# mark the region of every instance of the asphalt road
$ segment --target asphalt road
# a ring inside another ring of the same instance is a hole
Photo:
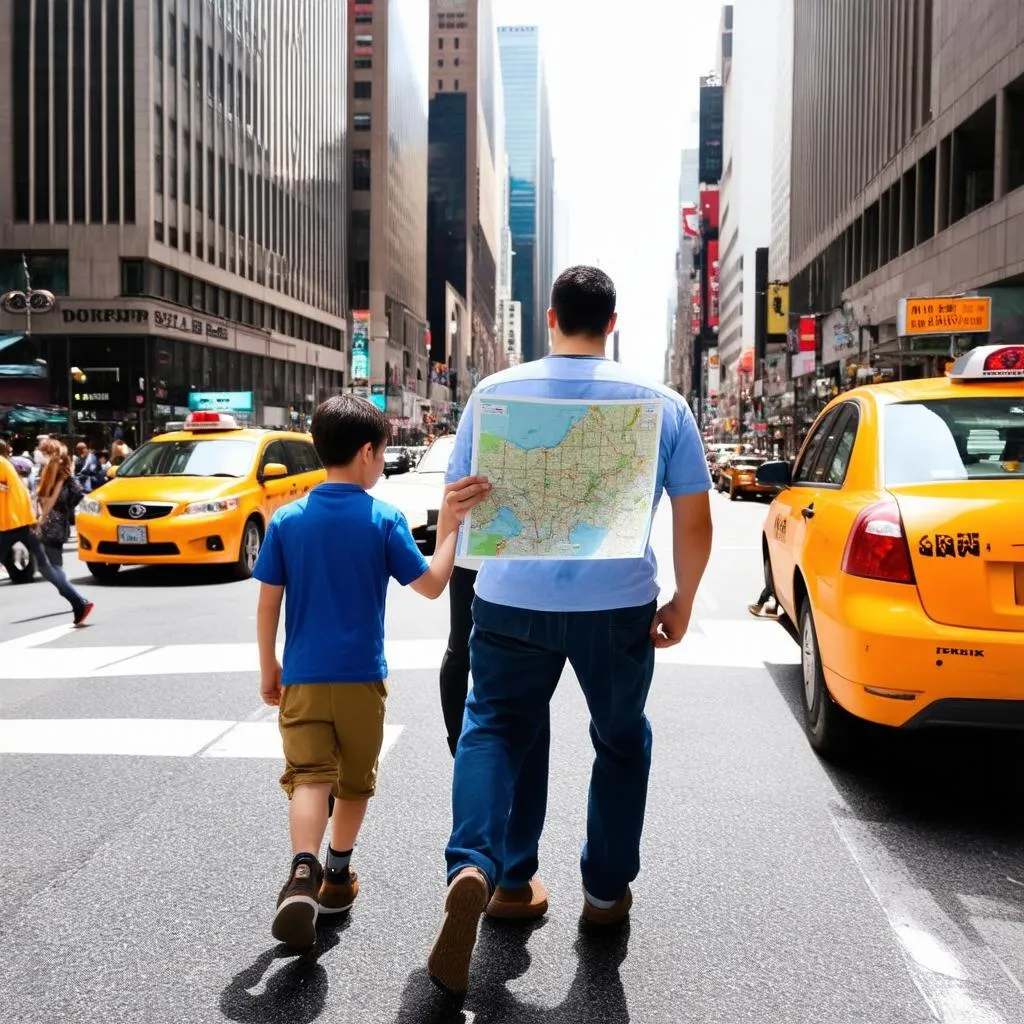
[[[760,587],[759,531],[765,508],[713,495],[717,547],[688,639],[660,659],[649,709],[655,727],[655,757],[640,878],[629,933],[604,943],[580,936],[578,861],[590,759],[583,702],[570,675],[559,689],[554,710],[550,811],[542,849],[542,876],[551,889],[551,914],[534,928],[482,927],[470,991],[461,1015],[437,999],[423,969],[443,902],[450,768],[437,698],[436,670],[447,627],[447,605],[394,590],[389,605],[390,724],[379,789],[354,859],[364,889],[349,920],[305,958],[289,957],[269,937],[269,919],[290,859],[274,721],[258,701],[253,643],[256,584],[225,582],[215,571],[132,571],[112,586],[96,586],[72,560],[72,575],[97,605],[88,628],[72,632],[62,601],[46,583],[0,587],[0,1020],[5,1024],[214,1021],[367,1024],[445,1020],[525,1024],[810,1022],[892,1024],[1019,1024],[1024,1018],[1024,786],[1019,735],[874,736],[855,770],[823,767],[801,735],[798,649],[777,624],[752,620],[743,609]],[[671,561],[665,517],[655,528],[656,548]]]

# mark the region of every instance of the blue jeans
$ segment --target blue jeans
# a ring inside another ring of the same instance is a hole
[[[35,560],[36,566],[41,576],[55,586],[59,593],[70,603],[75,614],[82,610],[87,603],[86,599],[72,586],[62,567],[53,565],[40,538],[33,528],[25,526],[12,530],[0,532],[0,563],[6,559],[12,547],[17,543],[23,544]]]
[[[467,700],[464,723],[455,758],[453,786],[453,829],[446,852],[449,881],[461,869],[474,866],[482,870],[492,885],[522,885],[536,872],[538,843],[546,813],[549,703],[568,660],[578,677],[591,715],[590,735],[595,749],[588,803],[587,838],[581,854],[582,881],[589,894],[600,900],[617,900],[640,871],[639,853],[651,760],[652,730],[644,711],[654,669],[654,649],[648,633],[657,605],[596,612],[541,612],[501,606],[476,598],[473,607],[474,625],[470,643],[473,687]]]

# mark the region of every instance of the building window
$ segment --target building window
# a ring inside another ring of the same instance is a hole
[[[444,85],[443,81],[444,80],[440,79],[437,82],[437,91],[443,91]]]
[[[360,24],[367,25],[372,24],[373,19],[372,14],[360,13],[355,16],[355,22],[358,26]]]
[[[460,59],[461,58],[458,57],[454,58],[454,65],[457,67],[461,66],[460,65]]]
[[[372,68],[372,58],[368,57],[356,57],[354,61],[354,68],[360,70],[367,70]]]
[[[436,47],[440,50],[444,50],[444,38],[439,36],[438,41],[438,47]]]
[[[355,36],[355,48],[372,48],[373,42],[373,38],[372,34],[361,34]]]
[[[454,81],[454,88],[457,92],[458,91],[460,87],[460,81],[457,77]]]
[[[353,150],[353,164],[352,171],[353,189],[357,191],[368,191],[371,187],[371,151],[367,149]]]
[[[154,187],[157,195],[162,195],[164,190],[163,140],[163,121],[162,110],[158,105],[154,111]]]
[[[181,69],[183,78],[188,82],[190,78],[191,34],[187,24],[182,24],[181,29]]]
[[[153,7],[154,54],[158,59],[162,59],[163,37],[163,0],[155,0]]]
[[[358,81],[354,83],[354,99],[372,99],[372,82],[368,81]]]
[[[140,296],[145,294],[145,261],[136,259],[123,259],[121,263],[121,290],[123,296]]]
[[[167,37],[168,52],[167,57],[169,66],[172,70],[176,68],[177,38],[177,28],[176,19],[173,12],[169,14],[169,29]]]
[[[454,47],[456,50],[460,49],[460,37],[455,37],[454,42]]]
[[[65,296],[69,294],[69,256],[66,250],[46,252],[24,252],[20,250],[0,250],[0,293],[10,290],[21,290],[26,288],[25,271],[23,259],[27,261],[32,288],[46,289],[58,296]]]
[[[367,113],[356,113],[353,118],[353,126],[355,131],[371,131],[371,115]]]
[[[438,58],[437,63],[438,68],[443,68],[444,66],[444,61],[443,59],[439,59]]]
[[[168,183],[168,190],[171,199],[176,199],[178,194],[177,187],[177,130],[176,121],[172,119],[169,122],[169,133],[168,140],[169,144]]]

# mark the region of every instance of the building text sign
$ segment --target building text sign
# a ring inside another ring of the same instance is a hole
[[[900,300],[898,314],[898,335],[904,337],[985,333],[991,330],[991,297],[941,297],[927,298],[909,298]]]

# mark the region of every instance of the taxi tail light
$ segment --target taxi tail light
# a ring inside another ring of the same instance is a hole
[[[994,372],[1019,371],[1024,374],[1024,345],[1003,347],[989,354],[985,360],[983,368],[983,372],[989,373]]]
[[[898,506],[895,500],[887,499],[868,506],[858,514],[847,541],[842,563],[842,571],[850,575],[896,583],[912,584],[916,582],[909,549]]]

